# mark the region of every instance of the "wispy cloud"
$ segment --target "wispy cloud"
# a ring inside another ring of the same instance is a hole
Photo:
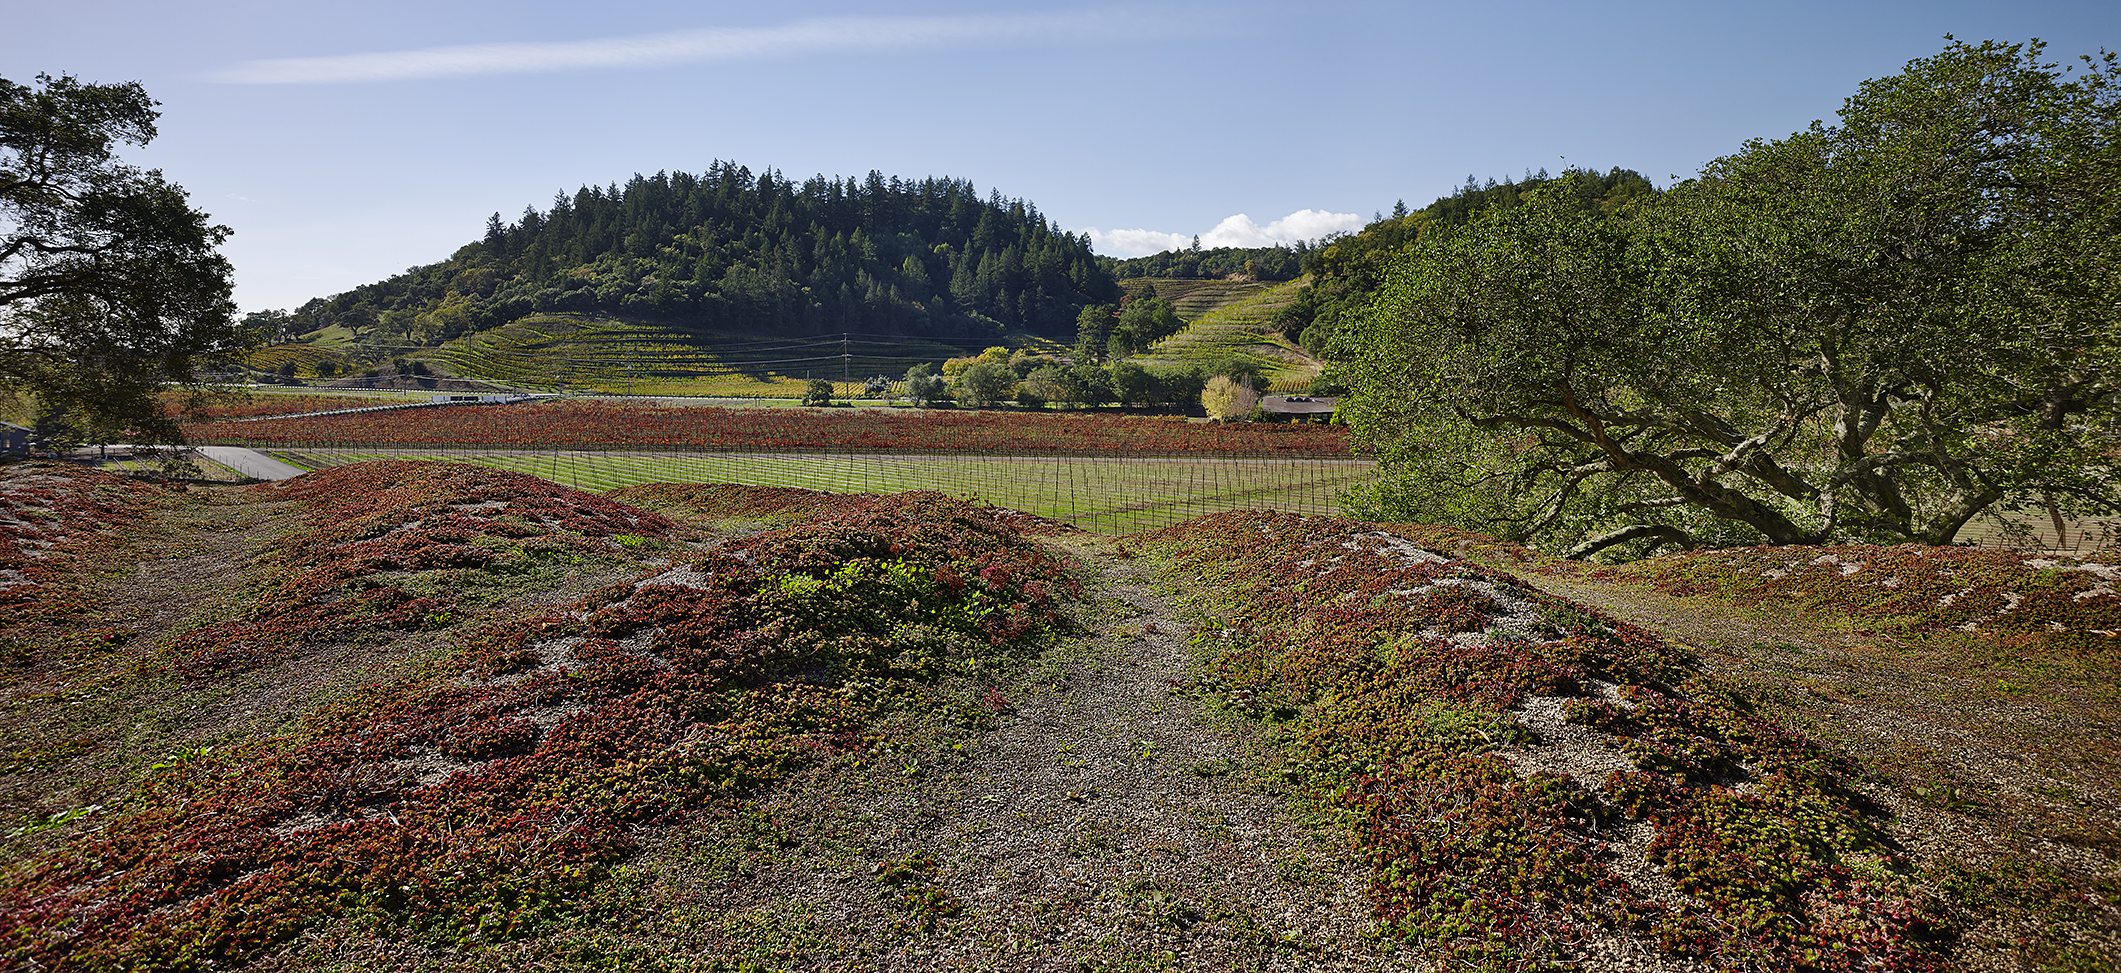
[[[266,59],[238,63],[206,74],[205,80],[235,84],[308,84],[373,82],[594,69],[659,67],[679,64],[783,57],[821,52],[926,49],[1005,44],[1046,44],[1109,40],[1145,40],[1228,32],[1215,20],[1178,8],[1100,8],[1030,14],[923,17],[854,17],[811,19],[770,27],[708,28],[579,41],[476,44],[316,57]]]
[[[1360,214],[1303,209],[1263,225],[1242,213],[1225,218],[1213,228],[1199,235],[1203,248],[1226,247],[1252,248],[1314,240],[1336,233],[1358,231],[1366,222]],[[1191,246],[1191,235],[1142,229],[1104,231],[1092,227],[1087,229],[1098,252],[1117,257],[1138,256]]]

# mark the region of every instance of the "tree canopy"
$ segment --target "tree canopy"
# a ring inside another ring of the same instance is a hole
[[[1121,294],[1110,273],[1091,252],[1089,239],[1057,228],[1031,204],[991,192],[983,199],[969,181],[945,178],[909,180],[871,172],[864,180],[815,177],[799,183],[775,173],[717,161],[705,173],[665,172],[557,196],[546,210],[527,208],[515,222],[493,214],[482,239],[458,250],[451,259],[306,305],[277,323],[292,334],[332,324],[369,329],[409,344],[433,343],[543,310],[617,314],[724,332],[798,334],[855,332],[989,339],[1008,329],[1067,335],[1084,305],[1117,302]]]
[[[1296,241],[1291,244],[1256,248],[1220,247],[1204,249],[1182,248],[1126,259],[1100,258],[1118,279],[1147,278],[1220,278],[1240,276],[1262,281],[1285,281],[1301,276],[1303,258],[1310,250],[1309,241]]]
[[[1156,294],[1152,287],[1124,304],[1119,311],[1115,322],[1106,337],[1107,355],[1113,358],[1122,358],[1134,355],[1148,348],[1158,341],[1184,330],[1185,323],[1178,315],[1176,307]]]
[[[199,371],[228,362],[254,344],[254,336],[235,322],[230,265],[216,250],[231,232],[191,207],[183,188],[166,182],[159,171],[137,169],[115,159],[116,144],[144,145],[155,136],[156,104],[138,83],[94,84],[39,75],[31,86],[0,79],[0,377],[35,395],[42,411],[73,415],[82,427],[154,441],[177,442],[179,430],[158,401],[167,382],[200,388]]]
[[[1538,191],[1566,193],[1582,206],[1611,212],[1631,200],[1657,192],[1648,180],[1633,170],[1616,167],[1606,172],[1572,171],[1559,178],[1544,171],[1517,179],[1476,181],[1470,174],[1462,187],[1419,210],[1409,212],[1401,202],[1391,215],[1369,224],[1358,233],[1330,238],[1315,246],[1299,248],[1297,255],[1314,282],[1275,315],[1275,324],[1285,335],[1316,355],[1326,351],[1332,335],[1361,315],[1382,286],[1386,267],[1399,250],[1426,237],[1460,226],[1483,214],[1511,209]]]
[[[2111,435],[2116,423],[2121,181],[2114,57],[2087,58],[2068,72],[2042,60],[2040,44],[1959,43],[1859,89],[1832,124],[1748,145],[1667,192],[1600,207],[1578,173],[1448,232],[1427,234],[1387,262],[1379,299],[1335,344],[1355,396],[1343,409],[1385,468],[1368,501],[1376,514],[1469,526],[1583,556],[1617,544],[1892,542],[1951,543],[1971,519],[1992,508],[2121,513]]]

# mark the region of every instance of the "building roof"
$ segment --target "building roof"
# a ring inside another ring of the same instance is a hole
[[[1340,400],[1340,397],[1326,397],[1270,395],[1260,399],[1260,408],[1269,413],[1300,415],[1334,413]]]

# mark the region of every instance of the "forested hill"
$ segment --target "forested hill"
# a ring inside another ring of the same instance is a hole
[[[970,181],[947,178],[908,180],[872,172],[863,180],[814,177],[801,183],[718,160],[704,174],[664,173],[558,196],[544,212],[529,206],[512,224],[493,214],[482,240],[464,246],[447,260],[305,305],[294,313],[264,312],[257,322],[286,337],[334,324],[426,345],[542,311],[574,311],[624,315],[719,332],[810,334],[845,331],[977,338],[1015,329],[1070,336],[1083,306],[1118,303],[1120,293],[1111,272],[1091,254],[1089,238],[1061,231],[1026,201],[979,195]]]
[[[1658,191],[1648,179],[1636,171],[1616,167],[1606,172],[1584,171],[1581,178],[1566,182],[1543,171],[1520,180],[1477,182],[1469,175],[1465,186],[1412,213],[1401,202],[1392,214],[1351,235],[1326,241],[1324,246],[1307,249],[1302,257],[1304,271],[1312,275],[1313,284],[1276,315],[1275,323],[1290,337],[1314,354],[1324,354],[1327,339],[1347,316],[1364,307],[1382,282],[1382,270],[1389,254],[1429,233],[1465,224],[1486,211],[1514,208],[1523,194],[1539,188],[1566,185],[1577,195],[1576,205],[1606,210]]]

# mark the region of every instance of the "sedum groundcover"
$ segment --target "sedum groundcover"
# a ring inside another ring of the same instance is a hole
[[[1642,947],[1723,968],[1825,971],[1943,969],[1951,930],[1883,829],[1884,813],[1858,789],[1859,768],[1848,758],[1754,712],[1744,698],[1718,690],[1689,653],[1648,632],[1527,586],[1508,574],[1440,554],[1370,525],[1330,518],[1242,512],[1208,517],[1142,537],[1142,545],[1184,583],[1220,593],[1204,602],[1202,690],[1230,708],[1271,724],[1289,750],[1284,775],[1312,800],[1341,814],[1369,861],[1373,900],[1385,932],[1431,952],[1454,968],[1561,969],[1589,960],[1622,961]]]
[[[269,665],[325,644],[440,632],[456,646],[414,676],[370,685],[312,713],[269,738],[160,762],[135,796],[95,828],[8,867],[0,896],[0,964],[12,969],[199,970],[245,965],[318,930],[447,948],[523,940],[599,919],[597,890],[633,852],[638,828],[730,813],[748,796],[799,769],[880,744],[878,721],[939,679],[979,682],[996,662],[1040,649],[1062,628],[1061,603],[1080,594],[1064,567],[991,512],[937,495],[810,498],[799,520],[703,549],[687,545],[688,529],[661,515],[517,474],[449,463],[376,463],[330,469],[261,490],[299,506],[303,523],[261,558],[253,580],[262,594],[236,615],[186,631],[150,661],[196,682]],[[572,602],[494,601],[478,595],[555,562],[605,561],[625,577]]]

